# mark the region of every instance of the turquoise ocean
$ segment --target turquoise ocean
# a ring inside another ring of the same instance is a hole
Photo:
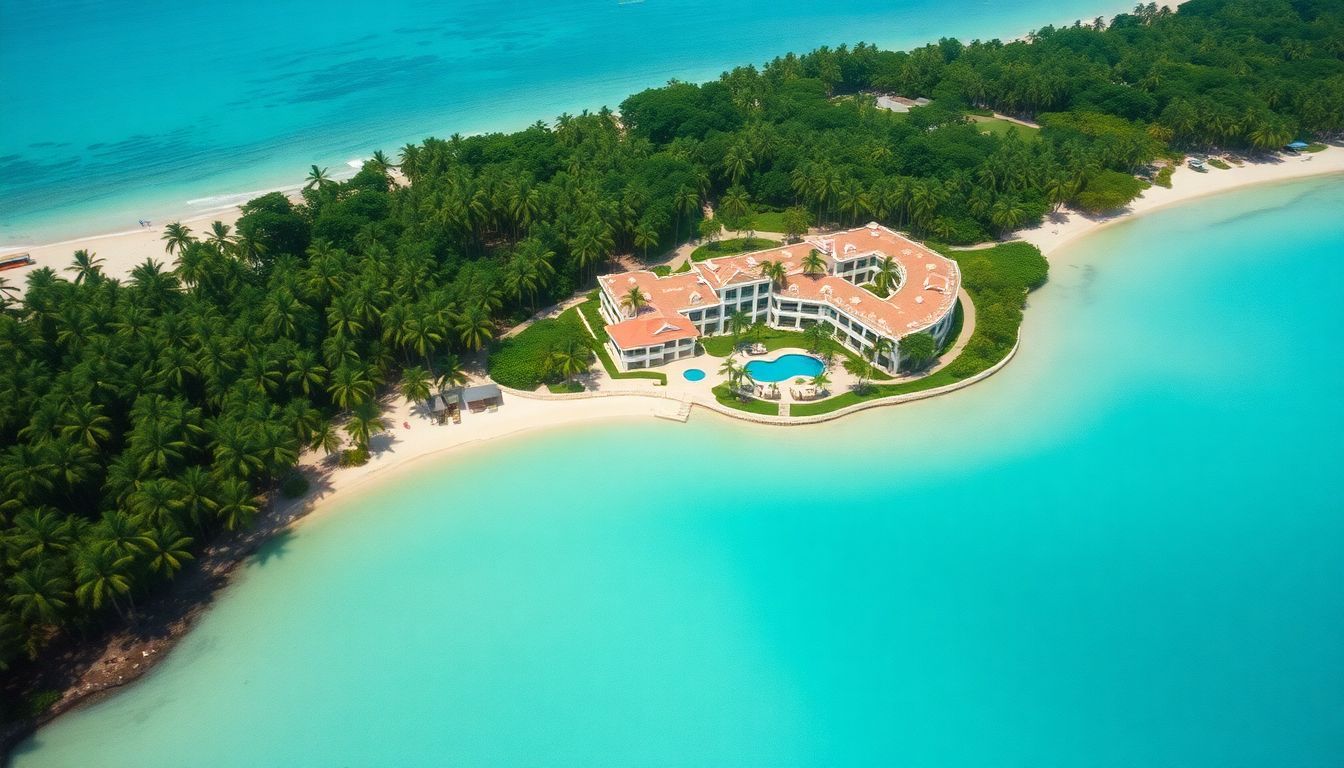
[[[0,86],[5,112],[0,121],[0,246],[27,245],[136,228],[138,219],[162,222],[229,207],[271,189],[297,187],[311,163],[330,168],[337,177],[354,173],[348,162],[434,135],[520,129],[537,120],[618,103],[629,93],[675,79],[704,80],[736,65],[759,63],[786,52],[860,41],[905,47],[952,35],[967,39],[1018,36],[1041,26],[1125,10],[1131,5],[1113,0],[778,0],[769,4],[694,0],[387,0],[374,4],[324,0],[236,0],[226,4],[152,0],[0,0]]]
[[[16,766],[734,766],[1332,767],[1344,764],[1344,513],[1341,492],[1344,296],[1344,179],[1330,177],[1221,195],[1109,227],[1056,255],[1049,284],[1031,296],[1019,357],[990,380],[948,397],[869,412],[816,428],[764,429],[697,412],[687,425],[638,420],[533,434],[439,457],[343,499],[262,552],[164,663],[126,692],[57,720],[17,751]]]

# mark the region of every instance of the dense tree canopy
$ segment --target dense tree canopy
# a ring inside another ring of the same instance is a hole
[[[1059,204],[1101,209],[1123,205],[1142,188],[1134,173],[1164,152],[1201,147],[1273,148],[1300,136],[1344,129],[1344,13],[1338,0],[1192,0],[1174,14],[1147,6],[1106,23],[1042,29],[1021,43],[941,41],[906,53],[861,46],[817,50],[731,71],[704,86],[677,82],[631,96],[613,113],[570,115],[511,134],[428,140],[400,151],[400,185],[382,153],[344,183],[313,167],[300,204],[274,193],[249,202],[236,226],[197,232],[174,226],[163,247],[122,282],[103,275],[96,254],[76,253],[69,269],[32,271],[21,300],[0,292],[0,584],[0,664],[36,655],[57,632],[84,632],[133,609],[137,599],[175,574],[213,535],[247,526],[307,445],[334,452],[349,442],[357,452],[381,426],[374,399],[400,379],[403,391],[417,397],[458,377],[458,357],[487,347],[503,324],[586,285],[614,253],[651,252],[697,233],[706,204],[740,224],[765,207],[784,210],[791,235],[807,223],[849,225],[874,219],[944,242],[972,242],[1029,224]],[[1039,136],[983,134],[965,115],[987,107],[1040,121]],[[898,116],[857,93],[870,90],[929,96],[933,103]],[[1015,309],[1006,301],[979,308],[982,323]],[[332,424],[345,411],[351,416],[343,431]]]

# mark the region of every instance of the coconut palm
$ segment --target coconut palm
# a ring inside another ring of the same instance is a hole
[[[94,545],[84,547],[75,557],[75,596],[81,605],[97,610],[107,603],[112,605],[119,615],[125,615],[116,597],[129,595],[131,588],[131,569],[134,559],[129,555],[117,556],[109,547]]]
[[[493,339],[493,324],[488,313],[481,304],[474,304],[454,318],[454,326],[463,345],[473,351],[478,351]]]
[[[630,311],[631,318],[636,316],[649,304],[649,297],[641,290],[639,286],[633,286],[620,298],[620,306]]]
[[[259,509],[248,483],[240,479],[230,478],[221,483],[218,515],[226,529],[232,531],[250,527]]]
[[[139,539],[140,546],[145,558],[145,563],[150,571],[164,577],[171,577],[179,571],[185,561],[193,558],[188,548],[192,545],[192,539],[181,534],[174,525],[170,524],[161,527],[154,527],[147,530]]]
[[[814,387],[820,392],[825,392],[831,381],[824,370],[813,376],[810,383]]]
[[[210,233],[207,237],[207,241],[214,246],[217,252],[222,255],[229,252],[234,246],[236,242],[236,238],[231,233],[231,227],[219,220],[212,222]]]
[[[310,171],[303,189],[307,190],[311,190],[315,189],[320,192],[324,191],[336,185],[335,181],[329,177],[327,168],[320,168],[314,164],[310,166]]]
[[[33,567],[18,572],[5,581],[10,593],[8,599],[9,605],[18,611],[21,619],[30,625],[57,624],[61,615],[68,607],[71,596],[69,579],[57,570],[48,562],[42,562]]]
[[[344,441],[336,427],[329,421],[324,420],[313,433],[310,440],[309,447],[315,450],[320,449],[328,456],[339,451],[343,445]]]
[[[636,226],[633,235],[633,239],[635,246],[643,249],[644,257],[646,261],[648,258],[648,249],[652,246],[657,245],[659,241],[659,236],[657,230],[650,224],[646,222],[642,222]]]
[[[375,389],[373,383],[364,369],[348,363],[336,369],[328,387],[328,392],[336,404],[342,408],[351,408],[358,404],[372,400]]]
[[[743,369],[737,365],[735,358],[730,355],[721,365],[718,372],[725,377],[730,388],[736,388],[737,385],[743,373]]]
[[[402,370],[401,391],[404,398],[411,402],[429,401],[431,394],[431,380],[429,374],[421,366],[412,366]]]
[[[590,369],[594,356],[590,347],[578,338],[570,338],[550,350],[545,363],[550,372],[556,373],[568,380],[578,376],[586,372]]]
[[[829,323],[823,322],[818,322],[806,328],[803,333],[808,343],[809,352],[817,353],[831,336],[833,328]]]
[[[855,392],[861,394],[867,392],[870,386],[870,382],[875,372],[871,363],[861,358],[848,358],[844,363],[845,370],[857,379],[853,388]]]
[[[85,282],[91,283],[95,282],[103,277],[102,267],[103,259],[99,258],[93,253],[85,249],[79,249],[74,252],[71,266],[64,271],[75,273],[74,283],[78,285]]]
[[[388,429],[388,424],[381,416],[381,412],[377,401],[369,400],[358,404],[352,409],[350,418],[345,426],[345,430],[351,437],[357,449],[367,452],[371,437]]]
[[[896,261],[891,256],[885,256],[878,259],[872,278],[872,281],[878,292],[885,295],[897,287],[900,277],[900,268]]]
[[[171,255],[175,251],[179,253],[196,240],[191,235],[191,229],[177,221],[166,226],[161,238],[165,243],[165,251]]]
[[[728,317],[728,325],[730,333],[733,338],[735,348],[744,334],[751,326],[751,318],[744,310],[736,310]]]
[[[783,262],[778,260],[762,260],[758,266],[761,276],[768,278],[775,287],[782,288],[787,283],[787,268]]]
[[[815,249],[810,249],[808,254],[804,256],[801,262],[803,274],[811,276],[818,276],[826,273],[826,263],[824,257]]]

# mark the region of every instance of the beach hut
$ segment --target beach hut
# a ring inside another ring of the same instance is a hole
[[[498,386],[492,383],[463,388],[461,392],[461,399],[465,406],[474,413],[480,412],[488,409],[493,410],[502,404],[502,392]]]
[[[457,389],[451,392],[436,394],[430,399],[428,406],[431,417],[441,424],[450,419],[455,423],[460,422],[460,414],[461,404],[460,393]]]

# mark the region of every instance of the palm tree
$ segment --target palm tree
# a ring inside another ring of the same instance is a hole
[[[17,287],[11,285],[6,278],[0,276],[0,309],[7,308],[16,298],[18,291]]]
[[[826,322],[818,322],[810,326],[803,331],[804,335],[808,342],[810,352],[815,353],[819,351],[827,339],[831,338],[832,326]]]
[[[345,427],[346,432],[350,435],[358,450],[367,451],[372,436],[387,430],[388,424],[381,416],[380,408],[376,401],[370,400],[359,403],[352,409],[351,416]]]
[[[228,531],[250,527],[258,511],[258,507],[249,484],[243,480],[231,477],[220,484],[219,517]]]
[[[229,225],[217,220],[211,224],[211,232],[207,239],[210,244],[214,246],[217,252],[222,255],[230,251],[237,240],[231,234],[231,229]]]
[[[324,420],[313,433],[311,439],[309,447],[315,450],[320,449],[328,456],[339,451],[344,441],[339,432],[331,422]]]
[[[95,545],[83,548],[78,554],[75,561],[75,596],[82,605],[97,610],[106,602],[110,603],[119,615],[125,615],[116,599],[120,595],[129,595],[131,588],[130,570],[134,558],[129,555],[117,556],[109,547]]]
[[[75,250],[73,255],[72,266],[65,270],[76,274],[74,282],[77,285],[86,282],[92,283],[103,277],[102,268],[103,259],[96,257],[96,254],[84,249]]]
[[[620,298],[620,306],[629,310],[632,318],[636,316],[649,304],[649,297],[637,286],[633,286]]]
[[[874,373],[872,364],[861,358],[847,358],[844,363],[845,370],[857,379],[854,388],[856,393],[862,394],[868,390],[870,381]]]
[[[634,232],[634,243],[636,247],[641,247],[644,252],[644,259],[648,260],[648,248],[658,244],[659,238],[657,230],[650,224],[646,222],[641,222],[636,228]]]
[[[61,438],[81,443],[92,449],[98,450],[111,436],[112,420],[103,414],[103,406],[93,403],[84,402],[72,405],[62,413],[60,424]]]
[[[900,268],[896,261],[891,256],[884,256],[877,261],[873,275],[872,281],[879,294],[886,295],[897,286],[900,276]]]
[[[193,558],[188,549],[192,543],[192,539],[181,534],[175,526],[170,524],[165,526],[152,528],[140,537],[139,542],[147,560],[146,564],[151,572],[170,578],[180,570],[184,562]]]
[[[376,150],[368,162],[381,173],[386,174],[389,169],[397,167],[386,154],[381,150]]]
[[[403,370],[401,384],[402,395],[407,401],[414,402],[429,401],[431,394],[431,383],[429,374],[421,366],[412,366]]]
[[[474,304],[456,316],[454,324],[462,343],[469,349],[473,351],[480,351],[493,337],[493,325],[489,316],[480,304]]]
[[[999,229],[1001,238],[1022,224],[1026,216],[1026,212],[1018,200],[1014,198],[1000,198],[991,209],[991,223]]]
[[[738,366],[734,357],[730,355],[721,365],[718,372],[722,375],[726,377],[727,383],[730,389],[735,389],[743,373],[743,369]]]
[[[778,260],[762,260],[759,265],[760,274],[764,277],[768,278],[777,288],[783,288],[787,281],[787,268],[783,262]]]
[[[692,218],[692,214],[700,205],[699,193],[687,186],[682,186],[675,196],[674,202],[677,218],[674,235],[679,241],[680,237],[680,217],[685,216],[690,225]],[[688,239],[691,233],[688,225]]]
[[[810,249],[809,253],[801,261],[803,275],[816,276],[826,273],[826,263],[824,257],[815,249]]]
[[[10,594],[8,599],[10,607],[17,609],[22,620],[31,625],[43,624],[52,625],[58,622],[62,613],[66,610],[71,596],[68,578],[54,569],[48,562],[42,562],[32,568],[18,572],[6,581]]]
[[[728,323],[729,329],[734,341],[734,348],[738,345],[742,335],[751,327],[751,318],[744,310],[736,310],[729,316]]]
[[[546,365],[552,371],[559,374],[568,380],[587,372],[590,368],[594,357],[591,348],[579,339],[571,337],[550,351],[547,356]]]
[[[750,212],[750,202],[746,190],[739,186],[735,186],[726,192],[719,204],[725,219],[732,223],[745,226],[746,222],[744,221]]]
[[[315,189],[320,192],[328,189],[337,183],[327,175],[327,168],[320,168],[314,164],[311,166],[304,189],[309,190]]]
[[[811,378],[811,385],[816,388],[820,392],[826,392],[828,385],[832,382],[825,372],[824,370]]]
[[[891,339],[879,336],[875,341],[870,351],[872,361],[874,365],[878,365],[880,359],[884,356],[890,357],[894,349],[894,345]]]
[[[363,369],[350,364],[344,364],[336,370],[328,387],[328,392],[336,404],[342,408],[351,408],[358,404],[372,400],[374,393],[374,384]]]
[[[177,221],[166,226],[161,238],[166,243],[165,250],[169,255],[175,251],[179,253],[196,240],[191,235],[191,229]]]

